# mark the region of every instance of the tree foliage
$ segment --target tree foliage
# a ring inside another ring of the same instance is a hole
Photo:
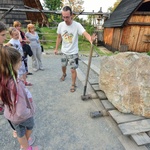
[[[61,8],[61,4],[60,0],[44,0],[44,7],[49,9],[50,10],[60,10]]]
[[[61,10],[61,4],[60,0],[44,0],[44,2],[43,6],[48,9],[51,10],[58,11],[56,10]],[[59,21],[60,23],[61,19],[60,15],[52,14],[47,14],[48,19],[51,26],[56,26],[58,23]]]
[[[82,0],[61,0],[62,5],[63,7],[66,6],[70,6],[74,12],[81,12],[83,9],[82,4],[83,6],[84,1]]]
[[[122,0],[117,0],[114,4],[113,6],[108,8],[108,11],[113,12]]]
[[[82,0],[44,0],[44,2],[43,6],[48,9],[51,10],[56,10],[56,11],[60,10],[65,6],[70,6],[72,9],[72,11],[77,12],[81,12],[83,9],[82,4],[83,6],[84,1]],[[52,24],[57,25],[57,23],[61,21],[61,16],[59,15],[53,14],[49,14],[46,16],[48,16],[50,24],[52,25],[54,25]]]

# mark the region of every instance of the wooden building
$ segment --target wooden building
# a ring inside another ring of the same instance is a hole
[[[150,51],[150,0],[122,0],[118,6],[115,10],[111,15],[109,19],[105,21],[104,26],[103,24],[104,30],[103,37],[103,41],[106,47],[110,50],[114,52],[115,51],[127,51],[142,52],[146,52]]]
[[[38,22],[41,26],[46,25],[47,25],[48,21],[47,17],[46,16],[41,10],[43,10],[43,8],[40,2],[40,0],[0,0],[0,7],[2,8],[23,9],[29,9],[33,10],[35,9],[40,11],[38,12],[27,12],[19,11],[21,12],[11,11],[9,9],[9,12],[7,11],[0,10],[0,16],[3,16],[6,12],[7,14],[2,20],[3,22],[9,26],[12,26],[13,22],[13,21],[17,20],[19,21],[24,25],[28,24],[30,22],[34,23],[34,24]]]

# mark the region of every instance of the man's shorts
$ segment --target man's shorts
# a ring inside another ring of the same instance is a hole
[[[32,116],[31,118],[29,118],[25,121],[17,125],[16,125],[12,123],[13,127],[14,127],[16,132],[17,132],[17,136],[21,138],[22,137],[25,135],[27,129],[28,130],[32,130],[34,125],[34,120]]]
[[[62,67],[67,67],[65,66],[70,65],[70,68],[73,69],[77,69],[78,67],[78,54],[69,55],[63,54],[61,60]]]

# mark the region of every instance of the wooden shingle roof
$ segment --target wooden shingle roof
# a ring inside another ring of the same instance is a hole
[[[115,27],[122,27],[126,21],[138,7],[143,1],[144,0],[122,0],[115,10],[114,11],[110,16],[111,17],[107,20],[105,22],[103,26],[106,27],[110,27],[108,28]]]
[[[32,20],[33,23],[39,22],[40,24],[48,22],[48,20],[45,14],[41,12],[38,13],[26,12],[27,18],[28,20]],[[22,0],[24,1],[24,5],[29,7],[30,8],[34,8],[39,10],[43,10],[43,8],[41,4],[40,0]]]
[[[17,20],[21,22],[23,26],[30,22],[35,23],[39,22],[38,23],[43,26],[48,24],[48,20],[46,16],[41,10],[43,10],[43,8],[41,4],[40,0],[6,0],[0,0],[0,7],[9,10],[10,8],[14,8],[8,13],[3,17],[1,21],[2,21],[6,24],[10,26],[12,25],[15,20]],[[29,9],[33,11],[34,12],[28,12],[22,11],[18,12],[20,13],[13,11],[15,9],[20,9],[25,10]],[[4,10],[0,10],[0,17],[2,17],[6,11]],[[38,12],[35,12],[35,10],[37,11],[38,9]]]

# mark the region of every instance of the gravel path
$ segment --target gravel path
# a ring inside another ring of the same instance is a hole
[[[86,101],[81,101],[81,96],[83,92],[83,86],[81,82],[77,79],[77,88],[76,92],[72,93],[70,92],[71,80],[70,71],[68,67],[67,73],[67,77],[64,82],[60,82],[59,79],[61,76],[60,55],[55,56],[51,54],[52,55],[43,55],[43,65],[46,70],[35,72],[32,76],[28,76],[27,80],[32,82],[34,85],[29,88],[33,96],[33,98],[36,104],[35,127],[33,133],[36,137],[35,145],[42,145],[44,150],[124,150],[124,148],[118,139],[115,133],[103,117],[99,118],[93,119],[89,115],[91,111],[96,111],[97,109],[96,105],[92,100]],[[7,121],[0,115],[0,142],[1,150],[19,150],[19,146],[16,140],[12,136],[12,131]],[[86,67],[80,61],[80,67],[86,74]],[[81,59],[89,59],[86,57],[81,57]],[[29,63],[31,64],[31,59],[29,59]],[[96,62],[98,63],[98,59]]]

